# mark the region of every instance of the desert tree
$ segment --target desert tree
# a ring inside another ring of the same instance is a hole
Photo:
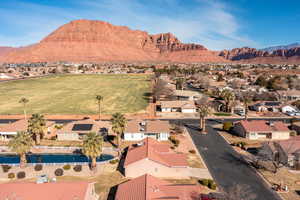
[[[232,102],[236,101],[235,100],[235,94],[231,91],[227,89],[225,89],[221,91],[220,96],[225,102],[226,112],[231,112],[231,106]]]
[[[117,144],[119,148],[121,144],[121,137],[125,130],[126,123],[126,119],[124,115],[120,113],[117,113],[113,114],[111,119],[112,123],[112,129],[115,134],[116,132],[117,138]]]
[[[45,131],[46,125],[46,121],[43,115],[39,114],[33,114],[29,120],[28,121],[28,125],[27,130],[30,135],[34,138],[36,145],[39,145],[40,143],[41,138],[43,138]]]
[[[203,96],[200,100],[197,101],[197,108],[199,115],[199,126],[200,124],[199,128],[201,129],[202,133],[205,133],[206,131],[206,118],[210,113],[211,111],[208,103],[208,99],[207,96]]]
[[[98,106],[98,119],[101,120],[101,103],[103,100],[103,96],[99,95],[96,95],[96,99]]]
[[[19,100],[19,104],[20,103],[23,105],[24,119],[27,120],[26,106],[29,101],[27,98],[23,97]]]
[[[23,168],[25,167],[27,162],[26,157],[26,153],[28,153],[33,145],[33,140],[31,136],[31,135],[26,132],[22,131],[23,132],[18,132],[16,136],[15,136],[9,141],[8,145],[13,152],[17,153],[20,157],[20,167]]]
[[[97,162],[96,161],[97,157],[101,156],[102,152],[103,142],[103,138],[98,134],[94,132],[89,132],[85,137],[83,141],[82,150],[83,154],[87,156],[87,157],[91,159],[91,168],[94,172],[95,171],[97,166]]]
[[[248,117],[249,105],[252,101],[253,97],[251,94],[252,93],[246,92],[248,93],[243,93],[241,99],[244,105],[245,111],[245,118],[247,121]]]

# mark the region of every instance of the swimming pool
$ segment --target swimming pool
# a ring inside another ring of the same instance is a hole
[[[31,164],[39,163],[43,163],[47,164],[56,163],[83,163],[90,162],[90,158],[89,160],[85,155],[79,154],[28,154],[27,156],[26,154],[27,162],[28,163],[33,163]],[[20,162],[20,158],[18,155],[14,154],[0,154],[0,164],[19,164]],[[113,159],[113,156],[108,154],[103,154],[97,158],[97,162],[101,162]]]

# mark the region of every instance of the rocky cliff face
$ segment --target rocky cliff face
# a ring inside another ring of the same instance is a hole
[[[11,51],[15,49],[16,48],[8,47],[0,47],[0,57],[5,55]]]
[[[183,62],[205,62],[209,60],[209,62],[219,62],[226,61],[225,59],[208,50],[201,45],[191,44],[182,44],[175,36],[170,33],[151,35],[146,32],[137,30],[132,30],[123,26],[115,26],[105,22],[88,20],[76,20],[62,26],[49,35],[37,44],[18,50],[9,53],[3,57],[2,61],[9,62],[32,62],[45,61],[49,62],[56,61],[72,61],[76,62],[85,61],[96,61],[94,62],[108,61],[178,61],[178,55]]]
[[[237,48],[230,50],[223,50],[218,54],[226,59],[233,61],[238,61],[252,63],[292,63],[290,64],[296,63],[300,63],[300,49],[299,47],[288,49],[282,49],[276,50],[272,52],[259,50],[252,48],[245,47],[243,48]]]

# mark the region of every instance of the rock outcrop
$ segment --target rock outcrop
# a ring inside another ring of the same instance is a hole
[[[150,61],[207,62],[226,62],[224,58],[207,49],[201,45],[193,44],[182,44],[175,36],[170,33],[151,35],[146,32],[137,30],[132,30],[123,26],[115,26],[106,22],[90,20],[76,20],[62,26],[38,43],[21,49],[17,49],[2,57],[2,62],[12,62],[16,63],[27,62],[46,62],[63,61],[84,62],[95,61],[93,62],[126,61]]]
[[[288,49],[281,49],[273,51],[273,52],[258,50],[254,48],[245,47],[243,48],[237,48],[230,50],[223,50],[218,54],[228,60],[241,62],[248,63],[266,63],[275,64],[286,63],[293,64],[300,63],[300,49],[299,47]]]

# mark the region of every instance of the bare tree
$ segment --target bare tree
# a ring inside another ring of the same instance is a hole
[[[173,90],[169,87],[168,86],[167,82],[164,81],[160,79],[157,79],[157,80],[153,88],[153,94],[154,102],[155,102],[161,98],[163,96],[167,97],[171,97],[173,94]]]
[[[224,200],[255,200],[257,197],[255,193],[251,190],[250,186],[246,185],[234,184],[236,185],[228,189],[228,191],[224,193]]]

